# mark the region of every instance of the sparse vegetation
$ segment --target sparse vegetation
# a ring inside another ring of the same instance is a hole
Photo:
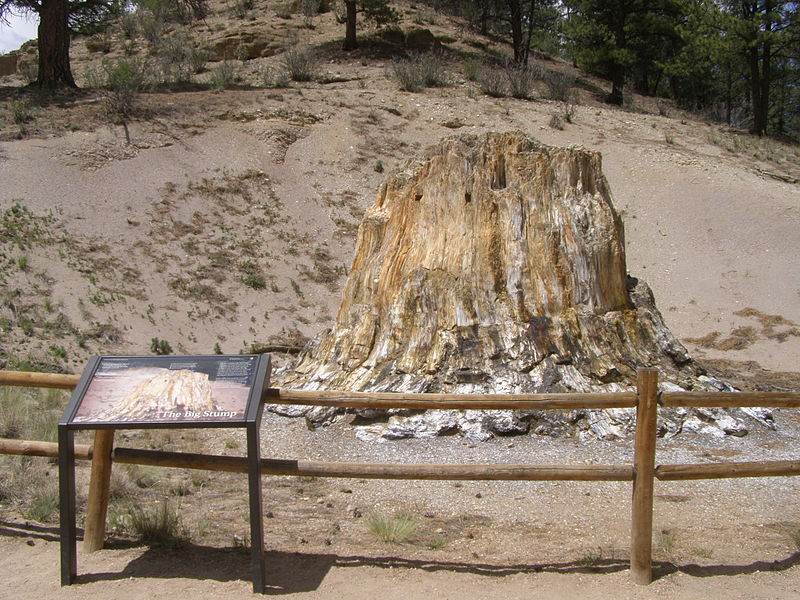
[[[526,65],[519,65],[512,63],[507,66],[505,70],[508,81],[510,93],[511,96],[518,99],[531,99],[533,95],[534,86],[536,78],[536,71],[532,68]]]
[[[167,355],[172,354],[173,351],[171,346],[168,341],[155,337],[151,339],[150,351],[158,355]]]
[[[189,542],[189,533],[183,524],[177,509],[168,500],[163,500],[153,508],[143,508],[139,506],[131,506],[129,521],[131,531],[137,535],[143,542],[153,545],[176,547]]]
[[[298,45],[286,51],[283,55],[281,61],[286,72],[291,80],[299,82],[305,82],[312,81],[317,77],[319,66],[319,60],[317,54],[314,49],[308,46],[302,46]]]
[[[391,514],[376,510],[369,513],[366,518],[368,531],[382,541],[389,543],[400,543],[406,541],[414,535],[418,527],[418,520],[411,512],[405,511],[397,511]]]
[[[58,512],[59,506],[59,498],[55,489],[50,491],[40,492],[35,495],[31,504],[27,512],[27,517],[38,522],[50,522]]]
[[[240,80],[238,66],[235,61],[225,60],[216,65],[211,72],[210,81],[212,87],[222,90],[230,87]]]
[[[596,549],[588,552],[577,559],[577,564],[582,567],[586,568],[590,568],[595,566],[599,563],[602,558],[602,553],[600,549]]]
[[[491,65],[484,65],[481,69],[478,75],[477,80],[481,92],[491,97],[498,98],[507,96],[507,78],[499,68]]]
[[[246,286],[256,290],[261,290],[266,288],[266,282],[263,276],[259,274],[252,273],[246,275],[243,280],[243,282]]]
[[[435,52],[428,52],[419,54],[407,59],[398,60],[393,63],[392,72],[402,91],[418,92],[427,87],[439,87],[448,85],[448,80],[445,63],[441,55]]]

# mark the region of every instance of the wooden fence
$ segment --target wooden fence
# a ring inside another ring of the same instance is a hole
[[[631,524],[631,579],[639,585],[652,582],[653,479],[666,481],[800,475],[800,461],[731,462],[718,464],[685,464],[655,465],[657,407],[800,407],[800,393],[745,393],[659,392],[657,369],[640,369],[635,392],[596,394],[544,394],[514,395],[367,393],[329,391],[265,390],[262,402],[274,404],[298,404],[349,408],[464,409],[587,409],[636,408],[633,464],[572,466],[566,465],[460,464],[380,464],[261,459],[261,469],[263,474],[353,478],[436,480],[631,481],[633,488]],[[247,473],[246,458],[113,447],[114,430],[97,430],[94,445],[75,445],[75,458],[92,461],[84,540],[85,549],[91,551],[103,548],[109,480],[112,462]],[[0,385],[72,389],[77,385],[79,376],[69,375],[0,371]],[[54,457],[59,456],[56,443],[0,439],[0,453]]]

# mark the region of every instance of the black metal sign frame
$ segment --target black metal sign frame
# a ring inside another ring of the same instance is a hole
[[[171,428],[201,428],[218,427],[246,429],[253,581],[253,592],[264,593],[265,573],[260,453],[260,426],[263,408],[261,400],[263,389],[268,386],[271,369],[270,355],[216,355],[139,357],[97,356],[90,359],[58,425],[61,569],[61,585],[71,585],[77,577],[77,554],[74,434],[75,430]],[[166,383],[166,388],[174,397],[175,405],[165,404],[161,396],[151,398],[156,405],[144,412],[136,412],[136,394],[152,383],[154,389],[160,390],[158,377],[169,377],[169,371],[187,371],[178,375],[202,387],[206,404],[199,409],[187,410],[181,400],[180,391]],[[233,394],[235,401],[220,409],[213,399],[218,398],[222,403]],[[189,375],[193,373],[201,373],[200,377]],[[208,405],[209,394],[213,403]]]

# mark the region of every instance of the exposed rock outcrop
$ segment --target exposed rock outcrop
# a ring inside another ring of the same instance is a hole
[[[320,334],[291,370],[278,378],[282,387],[376,391],[507,393],[618,391],[634,387],[637,367],[657,367],[667,389],[717,389],[726,385],[703,375],[681,344],[668,331],[646,284],[627,275],[622,221],[614,209],[598,153],[583,149],[547,147],[519,133],[451,137],[385,180],[360,226],[353,263],[333,329]],[[552,433],[576,427],[605,438],[623,435],[632,418],[629,410],[556,414],[464,411],[442,411],[434,415],[395,415],[385,424],[361,430],[362,436],[406,437],[460,431],[474,439],[526,431],[532,426],[538,433]],[[678,431],[687,418],[720,433],[746,433],[743,422],[724,413],[697,416],[683,411],[665,420],[667,430]],[[306,415],[311,422],[322,422],[331,416],[331,409],[314,409]]]

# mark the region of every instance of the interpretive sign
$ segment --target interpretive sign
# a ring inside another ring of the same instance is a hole
[[[216,426],[230,427],[245,422],[248,403],[252,399],[259,361],[256,355],[216,356],[99,357],[87,367],[92,369],[84,390],[74,396],[75,406],[65,416],[68,424],[80,428],[96,428],[103,425],[125,428],[165,425],[169,427]]]
[[[77,576],[74,432],[81,429],[110,430],[96,433],[109,436],[108,456],[93,455],[92,461],[105,461],[108,467],[105,471],[106,485],[110,476],[111,446],[115,429],[222,427],[246,427],[253,579],[253,591],[264,593],[264,561],[259,427],[263,408],[261,400],[264,387],[269,384],[270,355],[215,355],[210,356],[111,356],[93,357],[87,365],[59,423],[59,468],[61,555],[61,584],[70,585]],[[101,548],[104,529],[108,485],[97,487],[106,491],[96,494],[98,501],[93,503],[90,490],[89,504],[104,507],[98,511]]]

